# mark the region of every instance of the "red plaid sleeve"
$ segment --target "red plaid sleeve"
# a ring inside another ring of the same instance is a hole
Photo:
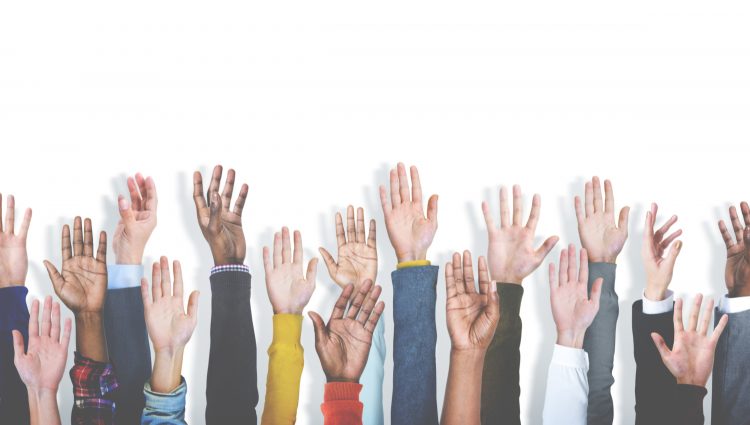
[[[85,357],[76,352],[74,366],[70,371],[70,375],[73,386],[74,396],[74,403],[72,413],[72,423],[76,425],[109,425],[113,423],[115,404],[111,393],[119,386],[111,364],[98,362]]]

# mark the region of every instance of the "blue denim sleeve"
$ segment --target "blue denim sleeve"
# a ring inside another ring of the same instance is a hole
[[[175,390],[168,394],[157,393],[152,391],[148,381],[144,386],[145,406],[143,412],[141,422],[142,425],[186,425],[185,418],[186,395],[187,389],[186,382],[183,377],[180,384]]]
[[[384,320],[382,317],[376,326],[370,351],[367,363],[359,381],[363,386],[362,390],[360,394],[360,399],[364,406],[363,413],[363,425],[384,425],[383,408],[383,394],[384,364],[386,353],[386,346],[384,334]]]
[[[28,330],[29,312],[26,304],[27,288],[23,286],[13,286],[5,288],[0,288],[0,418],[14,418],[18,424],[29,424],[29,411],[27,390],[20,378],[14,364],[14,353],[12,335],[12,330],[18,330],[23,334],[24,342],[28,343]]]
[[[436,289],[438,266],[419,266],[400,269],[393,272],[392,277],[394,288],[394,338],[393,359],[394,363],[391,420],[393,425],[419,424],[424,425],[438,424],[436,392],[436,359],[435,354],[437,337],[435,319]]]

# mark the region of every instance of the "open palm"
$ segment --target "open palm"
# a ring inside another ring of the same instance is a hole
[[[2,196],[0,193],[0,288],[13,285],[24,285],[28,269],[28,259],[26,245],[26,240],[31,218],[31,210],[27,208],[18,233],[15,233],[15,201],[13,196],[9,195],[7,201],[7,209],[5,212],[5,222],[3,226],[2,205]]]
[[[603,200],[602,195],[600,181],[598,177],[593,177],[592,181],[585,184],[585,207],[581,205],[580,197],[575,197],[574,203],[578,225],[579,234],[582,245],[587,251],[592,262],[603,262],[614,263],[622,249],[628,237],[628,227],[629,207],[625,207],[620,210],[618,222],[615,222],[614,196],[611,183],[606,179],[604,184],[605,196]]]
[[[370,220],[369,235],[366,240],[365,236],[364,213],[363,208],[358,208],[356,222],[355,222],[353,206],[348,206],[347,211],[347,231],[345,232],[342,218],[340,213],[336,213],[336,232],[338,247],[338,259],[334,260],[333,256],[324,248],[319,249],[331,277],[341,288],[352,283],[355,287],[356,292],[366,279],[376,281],[378,262],[377,256],[376,233],[376,225],[374,220]]]
[[[463,267],[460,253],[454,253],[452,263],[447,263],[445,269],[446,291],[446,320],[453,349],[461,350],[478,349],[486,349],[492,340],[500,318],[499,301],[495,283],[490,281],[486,262],[484,257],[479,257],[479,293],[475,287],[471,254],[465,250],[463,258]]]
[[[289,231],[288,227],[283,227],[281,233],[274,234],[273,261],[270,257],[270,251],[268,247],[263,247],[263,258],[265,271],[267,292],[273,308],[274,314],[301,314],[304,308],[308,303],[314,291],[317,266],[317,258],[312,259],[308,264],[307,273],[303,274],[303,251],[301,235],[299,231],[294,231],[294,249],[292,254]]]
[[[155,184],[151,177],[145,179],[139,172],[134,178],[128,178],[127,183],[131,199],[130,203],[122,196],[118,197],[118,207],[121,217],[115,229],[113,236],[113,248],[119,264],[141,264],[145,246],[157,223],[157,196]]]
[[[745,296],[750,295],[750,206],[745,202],[741,202],[741,209],[743,214],[744,226],[740,221],[736,208],[734,206],[730,208],[730,220],[734,231],[734,235],[731,234],[723,220],[719,221],[719,227],[727,249],[727,260],[725,270],[725,282],[730,296]]]

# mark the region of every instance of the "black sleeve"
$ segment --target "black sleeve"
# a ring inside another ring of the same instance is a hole
[[[675,386],[674,401],[674,407],[672,411],[673,418],[671,423],[675,425],[704,425],[703,400],[707,393],[706,387],[684,384],[680,384]]]

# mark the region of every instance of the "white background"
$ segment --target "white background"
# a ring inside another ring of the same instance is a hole
[[[413,1],[354,2],[321,0],[264,2],[218,1],[105,2],[93,1],[3,1],[0,8],[0,191],[16,194],[18,207],[33,206],[28,285],[34,297],[53,293],[41,261],[46,257],[59,264],[59,230],[77,214],[93,217],[95,227],[112,231],[117,220],[116,195],[126,192],[125,175],[140,171],[155,178],[160,196],[158,227],[147,248],[146,265],[163,253],[183,261],[189,287],[201,289],[200,324],[189,346],[183,371],[189,384],[188,421],[202,424],[209,339],[210,293],[207,276],[212,260],[197,227],[191,195],[191,172],[218,163],[238,169],[238,179],[251,185],[244,218],[254,281],[252,299],[258,346],[259,414],[262,410],[272,314],[263,285],[261,246],[272,242],[272,232],[283,225],[302,230],[307,259],[322,245],[334,250],[333,213],[349,204],[361,205],[378,220],[380,269],[389,345],[393,335],[390,275],[396,261],[386,237],[376,186],[387,181],[387,169],[400,160],[420,167],[425,194],[440,193],[439,230],[428,257],[441,266],[453,251],[468,248],[478,255],[487,249],[479,202],[491,199],[497,212],[497,186],[521,183],[527,194],[539,192],[544,200],[538,239],[557,233],[564,243],[578,243],[572,197],[582,193],[583,178],[596,174],[613,179],[618,206],[632,205],[631,236],[619,259],[617,290],[621,298],[613,392],[617,424],[633,423],[634,385],[630,308],[642,290],[644,276],[639,253],[645,211],[652,200],[659,201],[664,215],[679,213],[685,243],[672,285],[679,295],[698,292],[723,295],[724,247],[715,225],[730,203],[748,198],[747,183],[750,77],[748,6],[747,2],[647,1],[616,2],[582,1],[479,2]],[[540,423],[546,373],[554,340],[545,270],[547,262],[524,282],[521,402],[524,423]],[[303,334],[306,360],[298,415],[300,424],[320,423],[323,377],[314,348],[312,328],[306,318]],[[444,283],[441,270],[438,302],[438,399],[441,406],[451,347],[444,323]],[[320,264],[317,289],[309,307],[327,315],[337,290]],[[60,394],[62,417],[67,423],[72,400],[68,377],[64,378]],[[386,418],[390,410],[392,360],[390,344],[384,392]]]

